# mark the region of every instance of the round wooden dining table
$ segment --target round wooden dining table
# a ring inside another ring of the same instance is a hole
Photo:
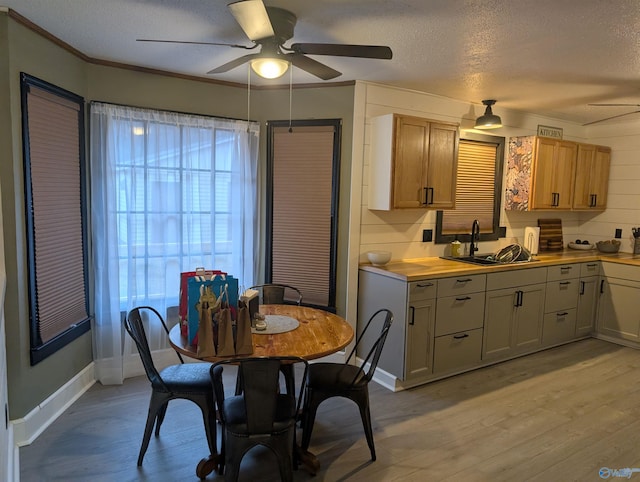
[[[344,348],[353,340],[354,331],[350,324],[343,318],[335,314],[315,308],[293,305],[262,305],[258,308],[260,313],[266,315],[279,315],[289,317],[297,320],[299,324],[295,329],[281,333],[267,334],[256,332],[252,333],[253,351],[252,355],[239,355],[237,356],[298,356],[307,360],[317,359],[334,353]],[[197,347],[189,344],[186,336],[181,335],[180,326],[176,325],[170,330],[169,339],[171,346],[180,353],[189,357],[213,362],[234,357],[199,357],[197,353]]]
[[[292,318],[299,323],[296,328],[279,333],[252,332],[253,353],[249,355],[198,357],[197,347],[188,343],[187,337],[181,334],[180,325],[176,325],[170,330],[169,339],[171,346],[178,352],[186,356],[210,362],[243,357],[297,356],[307,360],[317,359],[334,353],[346,347],[354,339],[354,330],[345,319],[335,314],[314,308],[295,305],[260,305],[259,313],[265,315],[269,324],[269,315]],[[219,454],[215,453],[201,460],[196,469],[196,475],[203,479],[220,465]],[[296,446],[298,458],[313,475],[319,470],[319,462],[313,454]],[[293,393],[293,371],[289,377],[287,389]]]

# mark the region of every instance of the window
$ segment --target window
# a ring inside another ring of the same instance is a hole
[[[456,206],[455,210],[437,211],[436,220],[436,243],[448,243],[457,239],[464,242],[469,241],[472,223],[476,219],[480,222],[480,240],[486,241],[499,239],[500,233],[499,223],[500,215],[500,204],[502,188],[502,176],[505,139],[501,137],[474,134],[468,133],[465,138],[460,140],[458,161],[456,191]]]
[[[31,364],[35,365],[90,329],[88,311],[86,237],[84,222],[85,214],[84,100],[80,97],[22,72],[21,77],[21,90],[23,121],[23,146],[29,275]]]
[[[120,316],[136,306],[149,305],[166,315],[173,313],[178,304],[181,272],[201,267],[221,270],[233,275],[245,286],[253,285],[259,250],[257,244],[257,174],[259,125],[255,123],[93,102],[91,106],[92,232],[95,271],[96,327],[96,360],[107,360],[120,355]],[[158,332],[149,337],[152,350],[162,348],[165,338]],[[99,380],[101,367],[97,364]],[[170,323],[177,321],[171,316]]]
[[[339,178],[340,120],[295,121],[291,131],[288,122],[268,122],[267,239],[266,280],[270,282],[288,284],[296,287],[302,292],[304,304],[335,311],[336,291],[336,261],[338,188]]]

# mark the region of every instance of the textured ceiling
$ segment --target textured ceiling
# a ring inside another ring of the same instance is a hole
[[[342,43],[388,45],[393,49],[393,60],[376,60],[321,56],[313,57],[342,72],[334,81],[367,80],[436,94],[476,104],[487,98],[498,99],[494,112],[499,114],[500,107],[536,113],[583,123],[638,110],[634,107],[590,107],[587,103],[623,103],[640,104],[640,0],[265,0],[266,5],[284,8],[295,13],[298,19],[292,42]],[[89,57],[204,77],[209,70],[248,52],[225,46],[178,45],[136,42],[137,38],[216,42],[251,45],[227,8],[224,0],[0,0],[3,4]],[[246,83],[248,68],[244,65],[213,79]],[[294,68],[293,83],[324,82]],[[260,81],[267,84],[290,82],[287,76],[274,81]],[[635,114],[621,119],[632,120],[640,115]]]

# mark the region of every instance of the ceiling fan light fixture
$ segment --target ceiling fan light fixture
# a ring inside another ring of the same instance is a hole
[[[287,70],[289,66],[289,62],[280,58],[263,57],[251,60],[251,68],[261,77],[269,79],[273,79],[281,77]]]
[[[496,100],[483,100],[482,102],[486,107],[485,111],[483,115],[477,118],[474,128],[483,130],[499,128],[502,127],[502,122],[500,117],[492,113],[492,107],[496,102]]]

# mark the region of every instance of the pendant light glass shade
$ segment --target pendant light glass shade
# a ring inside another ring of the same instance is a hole
[[[278,58],[268,58],[259,58],[251,61],[251,66],[254,71],[263,78],[274,79],[282,76],[287,70],[289,66],[289,62]]]
[[[500,117],[493,114],[491,106],[495,104],[497,100],[483,100],[482,102],[486,107],[485,111],[483,115],[477,118],[474,128],[477,129],[493,129],[502,127],[502,122]]]

